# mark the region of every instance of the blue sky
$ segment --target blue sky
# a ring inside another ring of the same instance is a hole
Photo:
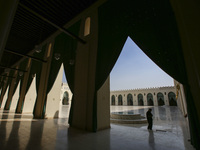
[[[146,88],[156,87],[169,86],[174,86],[173,79],[161,69],[149,58],[143,52],[130,38],[127,38],[127,40],[119,57],[114,67],[111,72],[110,77],[110,90],[123,90],[127,89]],[[63,82],[66,82],[65,76],[63,74]]]
[[[110,89],[113,90],[131,89],[140,88],[156,87],[167,86],[174,86],[173,79],[161,69],[145,54],[143,52],[130,38],[127,38],[127,40],[119,57],[110,75]]]

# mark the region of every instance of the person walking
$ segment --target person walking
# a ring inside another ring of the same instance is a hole
[[[152,110],[150,107],[146,113],[146,117],[148,122],[148,127],[147,128],[148,130],[152,130],[153,122],[153,117],[152,119],[153,115],[151,112]]]

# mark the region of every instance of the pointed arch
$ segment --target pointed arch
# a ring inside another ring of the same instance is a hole
[[[127,105],[128,105],[131,106],[129,105],[133,106],[133,98],[132,94],[129,93],[127,96]]]
[[[143,95],[142,94],[138,94],[138,106],[144,106]]]
[[[147,96],[147,102],[148,106],[154,106],[153,97],[154,96],[150,93],[148,93]]]
[[[111,105],[115,105],[115,97],[116,96],[112,95],[111,100]]]
[[[66,90],[63,95],[62,102],[63,105],[69,105],[69,94]]]
[[[164,98],[164,96],[160,91],[157,95],[158,106],[162,106],[165,105]]]
[[[122,95],[119,95],[118,98],[118,105],[123,105]]]
[[[169,105],[172,106],[177,106],[176,97],[175,93],[174,92],[170,92],[168,93]]]

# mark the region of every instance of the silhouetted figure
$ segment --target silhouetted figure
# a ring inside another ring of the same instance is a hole
[[[152,130],[153,120],[152,118],[153,116],[151,112],[152,110],[150,107],[149,109],[146,113],[147,121],[148,121],[148,125],[147,129]]]

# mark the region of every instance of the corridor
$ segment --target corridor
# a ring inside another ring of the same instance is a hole
[[[186,120],[182,115],[180,111],[177,107],[161,106],[163,107],[152,107],[153,111],[154,119],[153,131],[149,132],[146,128],[147,128],[147,124],[134,125],[128,125],[112,124],[110,129],[103,130],[95,133],[78,130],[73,128],[69,128],[68,122],[65,114],[59,115],[64,118],[54,119],[43,119],[45,120],[32,119],[32,115],[27,113],[20,115],[14,114],[14,111],[7,112],[0,109],[0,140],[1,150],[62,150],[66,149],[71,150],[123,150],[189,150],[193,150],[193,148],[190,144],[188,140],[189,136],[188,128]],[[149,106],[111,106],[111,112],[122,111],[134,111],[134,113],[141,113],[143,116],[147,110]],[[62,105],[62,113],[67,113],[68,107]]]

